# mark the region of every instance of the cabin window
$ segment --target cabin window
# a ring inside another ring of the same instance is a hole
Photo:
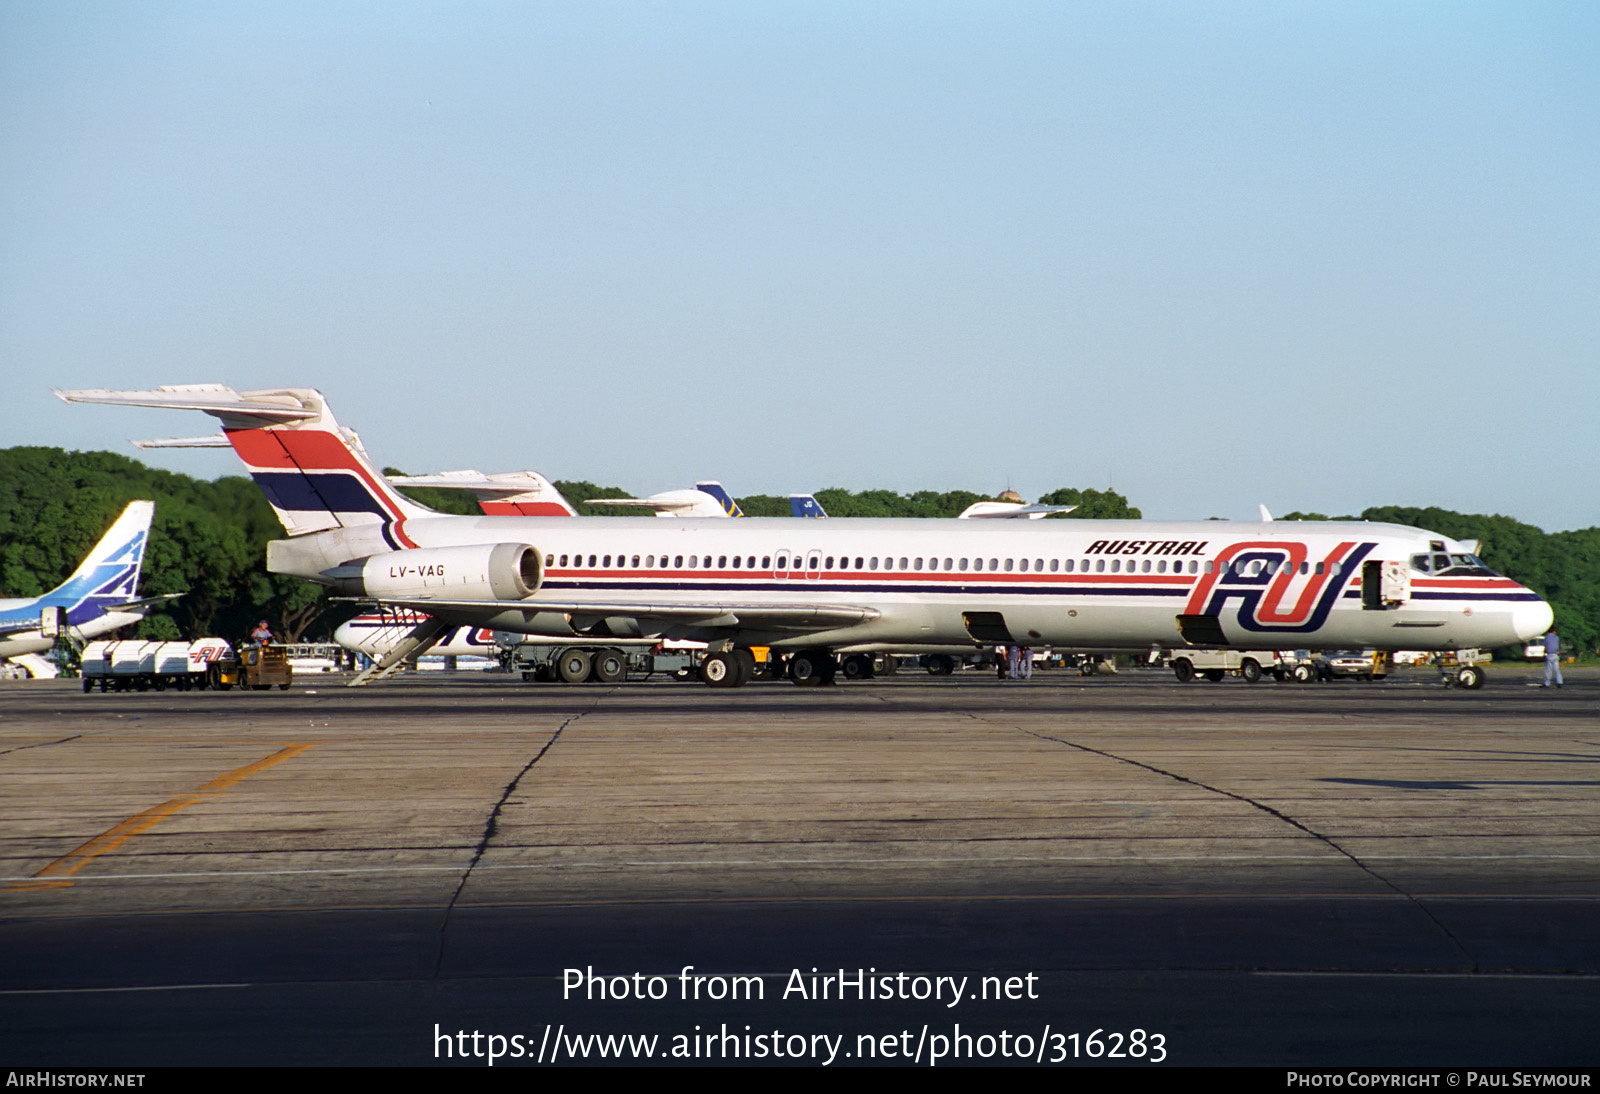
[[[1105,572],[1106,566],[1106,561],[1103,558],[1095,560],[1095,572],[1100,573]]]
[[[1147,573],[1151,572],[1151,561],[1148,559],[1143,560],[1141,568],[1142,572]]]
[[[568,556],[564,554],[560,556],[559,565],[564,568],[568,565]]]
[[[958,560],[958,569],[965,572],[968,568],[969,560],[964,557]]]
[[[692,556],[688,556],[688,568],[693,569],[697,567],[697,556]]]
[[[908,569],[908,559],[902,556],[899,560],[898,568],[903,571]]]
[[[869,568],[872,570],[877,570],[879,563],[878,557],[874,556],[869,559]]]
[[[953,560],[949,558],[944,559],[943,568],[946,571],[951,571],[953,568]]]
[[[1058,572],[1060,560],[1053,558],[1050,561],[1050,572],[1054,573]]]
[[[833,569],[834,564],[834,560],[833,556],[827,556],[825,560],[823,568],[829,570]]]
[[[733,568],[737,569],[741,567],[742,560],[740,556],[733,556],[732,561]]]
[[[1164,574],[1167,570],[1167,561],[1164,559],[1158,561],[1157,566],[1157,573]]]
[[[1004,569],[1007,573],[1013,571],[1015,560],[1008,558],[1004,562]]]
[[[1075,572],[1075,560],[1069,559],[1065,561],[1065,571],[1069,573]]]

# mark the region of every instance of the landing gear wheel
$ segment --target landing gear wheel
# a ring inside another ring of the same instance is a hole
[[[1456,683],[1464,689],[1473,690],[1481,688],[1485,681],[1485,674],[1483,670],[1475,666],[1462,666],[1456,674]]]
[[[1256,684],[1262,677],[1262,670],[1260,665],[1255,659],[1247,658],[1240,663],[1240,675],[1247,683]]]
[[[1189,683],[1195,679],[1196,673],[1191,661],[1185,658],[1179,658],[1172,663],[1175,676],[1180,683]]]
[[[788,674],[791,680],[798,685],[811,686],[821,685],[832,680],[837,667],[831,655],[825,651],[817,650],[802,650],[790,656]]]
[[[931,675],[947,676],[953,674],[955,667],[954,659],[947,655],[941,654],[935,654],[928,657],[926,666],[927,672]]]
[[[853,654],[844,658],[840,668],[846,678],[851,679],[864,679],[871,678],[874,674],[872,659],[868,654]]]
[[[625,680],[627,664],[625,656],[621,651],[609,648],[596,651],[592,658],[591,675],[596,681],[608,684]]]
[[[580,649],[570,649],[562,652],[557,661],[557,671],[561,679],[568,683],[581,683],[587,679],[591,670],[591,659],[588,653]]]
[[[731,688],[740,686],[748,680],[748,666],[737,650],[710,654],[704,659],[700,667],[701,678],[707,684],[713,687]]]
[[[1315,676],[1314,670],[1310,665],[1304,664],[1300,664],[1293,667],[1291,671],[1291,676],[1296,682],[1304,684],[1312,682]]]

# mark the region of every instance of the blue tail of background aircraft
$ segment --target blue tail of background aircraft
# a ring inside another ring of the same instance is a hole
[[[696,483],[696,489],[713,497],[730,517],[740,517],[744,515],[736,503],[718,481],[705,481]]]
[[[789,498],[791,505],[791,516],[798,518],[824,518],[828,516],[821,506],[813,496],[808,494],[791,494]]]

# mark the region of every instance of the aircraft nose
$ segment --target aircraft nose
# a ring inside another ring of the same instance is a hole
[[[1549,630],[1553,622],[1553,610],[1547,602],[1541,599],[1518,604],[1514,609],[1512,615],[1512,627],[1519,640],[1524,642],[1544,634]]]

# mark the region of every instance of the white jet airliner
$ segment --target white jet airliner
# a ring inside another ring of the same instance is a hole
[[[690,521],[441,516],[400,496],[379,474],[313,389],[272,389],[240,393],[219,384],[147,390],[59,392],[64,400],[196,410],[214,415],[290,535],[268,547],[268,570],[309,578],[344,596],[430,613],[390,659],[422,650],[450,627],[468,625],[546,636],[682,638],[710,643],[702,674],[712,685],[737,686],[750,678],[753,645],[788,651],[791,679],[805,684],[832,678],[837,654],[969,643],[1136,650],[1184,644],[1207,648],[1354,647],[1437,650],[1508,645],[1545,632],[1553,613],[1535,593],[1485,568],[1464,545],[1420,528],[1357,522],[1242,524],[1207,522],[762,518]]]

